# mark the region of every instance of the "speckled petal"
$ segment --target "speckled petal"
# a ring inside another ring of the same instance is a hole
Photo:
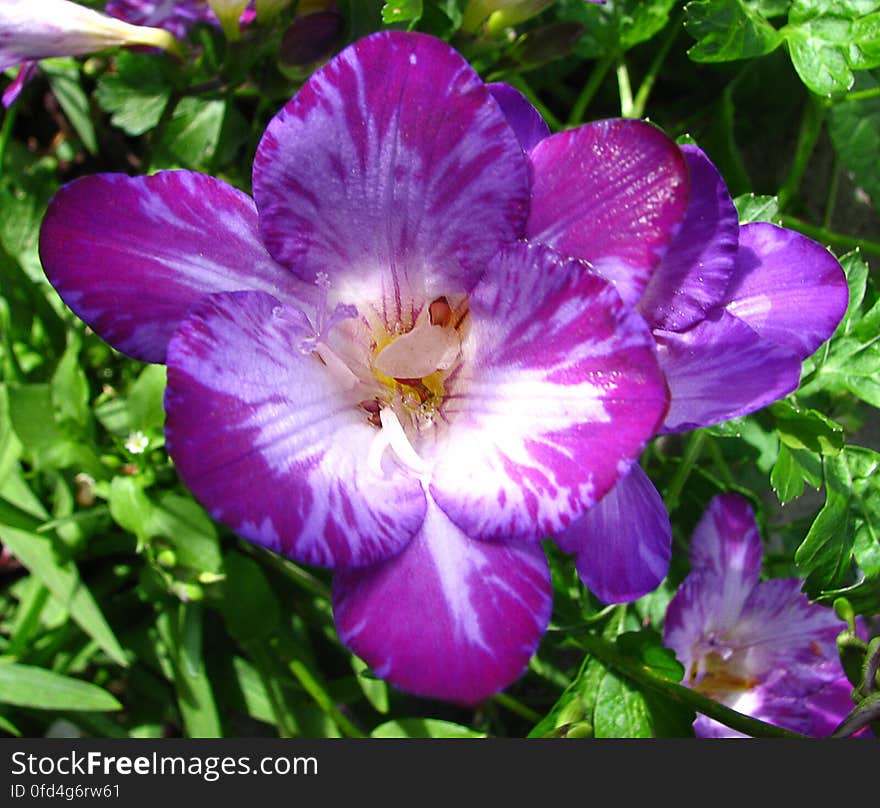
[[[261,243],[253,200],[220,180],[192,171],[172,171],[132,178],[122,174],[102,174],[83,177],[62,187],[50,203],[40,231],[40,257],[48,279],[74,312],[115,348],[143,361],[164,362],[169,338],[189,310],[203,295],[219,291],[262,290],[289,301],[313,295],[314,286],[306,286],[272,260]]]
[[[645,472],[636,464],[602,499],[581,518],[567,529],[554,537],[562,550],[575,555],[575,563],[580,578],[593,594],[605,603],[619,603],[630,602],[654,590],[667,574],[671,555],[671,526],[663,500]]]
[[[787,395],[798,387],[802,359],[792,351],[764,339],[742,321],[722,310],[717,310],[697,325],[684,333],[655,330],[661,365],[668,381],[671,397],[671,404],[663,429],[668,432],[683,431],[714,424],[753,412]]]
[[[567,259],[540,245],[519,244],[495,258],[470,298],[471,326],[462,348],[463,360],[459,374],[450,380],[440,415],[451,424],[441,446],[431,484],[432,495],[451,520],[470,537],[497,540],[541,537],[566,527],[603,496],[626,471],[653,434],[666,409],[666,387],[656,362],[653,341],[640,315],[624,306],[611,285],[578,262]]]
[[[682,146],[690,174],[690,194],[686,216],[680,229],[673,239],[638,304],[638,308],[652,326],[680,332],[694,324],[723,299],[734,265],[739,233],[738,215],[723,178],[702,151],[692,146]]]
[[[831,336],[846,311],[848,300],[848,289],[844,273],[837,259],[820,244],[796,232],[767,223],[760,222],[742,226],[734,273],[724,303],[727,311],[744,321],[766,339],[796,351],[801,358],[806,358]]]
[[[532,203],[526,237],[550,245],[569,256],[589,261],[601,274],[613,281],[624,300],[632,306],[637,302],[684,217],[688,198],[688,169],[680,148],[656,127],[637,120],[603,120],[549,136],[528,153],[533,169]]]
[[[340,568],[372,563],[399,552],[420,528],[425,512],[425,498],[419,483],[393,468],[374,468],[366,462],[377,431],[357,405],[358,394],[344,375],[337,375],[313,353],[304,353],[299,347],[312,333],[304,314],[262,292],[234,292],[207,296],[190,314],[171,339],[168,352],[166,443],[183,482],[214,517],[246,538],[305,563]]]
[[[522,675],[549,622],[552,593],[548,566],[539,545],[494,544],[471,540],[454,526],[435,505],[429,504],[423,529],[399,556],[369,568],[336,574],[333,589],[334,614],[340,638],[381,677],[416,695],[472,705],[484,700]]]
[[[522,236],[528,204],[528,173],[525,155],[488,89],[466,61],[446,43],[422,34],[386,31],[359,40],[314,74],[269,125],[258,148],[254,168],[254,191],[267,247],[276,258],[308,281],[319,271],[327,273],[341,300],[384,300],[387,321],[393,322],[412,296],[449,294],[470,289],[500,246]]]

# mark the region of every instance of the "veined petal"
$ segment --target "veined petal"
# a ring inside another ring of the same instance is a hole
[[[676,432],[711,425],[753,412],[787,395],[798,387],[802,359],[790,349],[773,343],[763,338],[742,321],[723,310],[717,310],[689,331],[681,333],[658,330],[654,332],[659,348],[660,362],[669,384],[671,403],[663,431]]]
[[[57,56],[75,56],[122,45],[146,45],[174,51],[180,49],[180,44],[169,32],[156,28],[132,25],[68,0],[4,0],[0,5],[0,70],[28,61]]]
[[[326,272],[341,300],[383,300],[390,320],[399,319],[412,294],[429,296],[469,290],[499,246],[522,236],[528,203],[527,160],[498,106],[469,64],[444,42],[422,34],[386,31],[359,40],[314,74],[269,125],[256,153],[253,185],[266,245],[275,258],[309,281],[317,271]]]
[[[601,500],[576,522],[554,537],[563,551],[575,554],[576,568],[581,579],[594,595],[606,603],[630,602],[654,590],[667,574],[671,555],[671,525],[664,503],[650,479],[637,463]]]
[[[48,279],[74,312],[114,347],[140,360],[163,363],[169,338],[191,307],[204,295],[212,292],[259,289],[288,301],[312,295],[314,291],[272,260],[260,242],[255,205],[247,195],[219,180],[192,171],[171,171],[140,177],[112,174],[86,176],[62,187],[50,203],[40,232],[40,257]]]
[[[638,308],[651,326],[680,332],[698,321],[722,300],[733,270],[739,231],[738,215],[724,180],[704,152],[693,146],[682,146],[682,150],[687,161],[690,174],[690,193],[687,211],[681,227],[673,239],[638,304]]]
[[[666,409],[666,388],[656,362],[652,340],[640,315],[625,307],[611,285],[579,262],[565,259],[546,247],[520,243],[494,258],[470,299],[471,326],[462,346],[463,361],[458,375],[450,379],[440,415],[450,424],[439,450],[430,489],[439,506],[468,536],[486,539],[538,538],[562,530],[613,487],[652,436]]]
[[[348,377],[334,372],[331,365],[297,347],[313,333],[304,314],[263,292],[233,292],[211,295],[198,304],[175,333],[168,347],[167,447],[185,484],[214,517],[246,538],[305,563],[340,568],[372,563],[400,551],[420,528],[425,512],[425,499],[420,483],[391,468],[374,468],[366,462],[377,431],[357,407],[358,396]]]
[[[723,494],[713,497],[695,528],[690,546],[690,561],[692,570],[709,570],[720,575],[735,576],[752,585],[757,583],[761,569],[763,548],[754,514],[748,501],[736,494]]]
[[[550,129],[541,115],[520,91],[508,84],[501,82],[494,82],[486,85],[497,102],[514,132],[523,150],[527,153],[542,140],[550,135]]]
[[[38,65],[38,61],[29,61],[21,65],[17,74],[13,80],[4,90],[2,94],[2,103],[4,107],[8,108],[17,100],[23,89],[33,76],[36,71]]]
[[[614,120],[596,122],[549,136],[528,153],[533,169],[532,204],[527,229],[527,238],[551,245],[566,255],[590,262],[601,274],[614,282],[623,299],[632,306],[637,302],[686,213],[688,194],[688,169],[680,148],[656,127],[637,120]]]
[[[334,613],[340,638],[381,677],[416,695],[474,705],[513,682],[523,673],[549,622],[552,593],[548,566],[539,545],[493,544],[469,539],[430,501],[422,530],[403,552],[391,559],[368,568],[339,573],[334,577],[333,594]]]
[[[809,356],[832,334],[845,313],[848,302],[848,289],[844,273],[837,259],[820,244],[796,232],[763,222],[742,226],[734,271],[723,305],[727,311],[744,321],[764,338],[795,351],[802,358]]]

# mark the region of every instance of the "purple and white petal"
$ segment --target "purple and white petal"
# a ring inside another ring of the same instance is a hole
[[[426,35],[386,30],[356,42],[315,74],[269,124],[255,157],[253,186],[266,245],[273,256],[309,282],[317,272],[326,272],[340,301],[384,301],[387,323],[400,319],[410,299],[468,291],[481,274],[487,261],[501,246],[522,236],[528,205],[527,161],[512,131],[486,86],[464,59],[446,44]]]
[[[532,203],[527,229],[528,239],[551,245],[564,254],[590,262],[601,274],[613,281],[627,304],[635,305],[684,218],[688,197],[688,169],[680,148],[656,127],[641,121],[616,119],[599,121],[548,137],[528,153],[533,171]]]
[[[486,85],[501,109],[514,132],[524,152],[528,152],[542,140],[550,135],[550,129],[541,115],[520,91],[510,85],[503,82],[494,82]]]
[[[74,312],[115,348],[143,361],[164,362],[167,342],[188,311],[203,295],[221,291],[264,290],[287,302],[312,296],[315,288],[304,284],[272,260],[260,242],[255,206],[248,196],[220,180],[191,171],[171,171],[133,178],[120,174],[92,175],[68,183],[53,197],[40,230],[40,258],[48,279]]]
[[[447,392],[439,414],[450,426],[440,443],[430,489],[438,504],[456,525],[471,537],[498,540],[541,537],[562,530],[600,499],[628,469],[666,412],[666,386],[656,361],[653,341],[641,317],[623,304],[611,284],[590,271],[583,263],[565,259],[543,245],[520,243],[495,257],[470,298],[471,325],[463,344],[460,371],[446,381]]]
[[[763,338],[742,321],[723,310],[716,310],[704,320],[684,333],[655,330],[660,362],[669,384],[671,404],[663,429],[667,432],[683,431],[718,423],[753,412],[787,395],[797,388],[800,378],[801,358],[789,348],[775,344]]]
[[[650,479],[638,464],[634,464],[631,470],[586,514],[554,538],[563,551],[575,554],[576,571],[589,590],[605,603],[631,602],[655,589],[667,574],[671,555],[671,527],[669,517],[662,499]]]
[[[638,304],[638,308],[651,326],[680,332],[694,324],[723,299],[732,272],[737,249],[739,228],[738,215],[723,178],[705,154],[694,146],[682,146],[690,173],[690,196],[686,215],[680,229],[673,239]]]
[[[75,56],[122,45],[146,45],[173,50],[179,45],[171,34],[158,28],[132,25],[68,0],[4,0],[0,5],[0,71],[27,61],[59,56]]]
[[[208,3],[203,0],[109,0],[105,8],[107,14],[133,24],[159,27],[169,31],[179,38],[185,38],[193,26],[199,23],[218,25],[218,20]]]
[[[333,584],[334,613],[339,637],[379,675],[400,688],[417,695],[470,705],[480,702],[511,683],[523,673],[550,619],[552,593],[548,566],[539,545],[495,544],[472,540],[455,527],[430,501],[423,529],[398,556],[369,568],[338,573]]]
[[[713,497],[695,528],[690,545],[690,560],[692,571],[708,570],[719,575],[735,576],[751,586],[757,583],[761,570],[763,547],[752,507],[746,499],[734,494],[723,494]]]
[[[744,321],[764,338],[795,351],[802,358],[809,356],[832,334],[845,313],[848,302],[848,289],[844,273],[837,259],[820,244],[796,232],[763,222],[743,225],[740,231],[740,240],[733,274],[723,304],[727,311]]]
[[[175,333],[168,348],[168,382],[165,401],[167,446],[182,480],[213,516],[246,538],[302,562],[336,569],[373,563],[400,551],[420,528],[425,512],[425,497],[419,482],[396,470],[390,462],[385,468],[366,462],[377,431],[357,407],[358,393],[353,374],[335,370],[315,354],[301,349],[313,332],[304,314],[263,292],[232,292],[208,296],[197,305]]]

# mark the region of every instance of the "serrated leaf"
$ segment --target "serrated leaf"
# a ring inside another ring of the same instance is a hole
[[[880,577],[880,489],[877,472],[880,467],[880,455],[868,449],[848,446],[842,453],[824,458],[824,476],[826,488],[826,502],[795,555],[795,561],[807,574],[806,586],[812,597],[829,596],[846,587],[848,597],[857,597],[861,579],[866,582],[864,586],[874,587]],[[852,586],[851,574],[854,562],[862,573],[856,575],[856,586]]]
[[[778,219],[779,207],[777,196],[761,195],[750,193],[738,196],[734,200],[740,224],[745,224],[755,222],[774,222]]]
[[[158,145],[154,163],[163,167],[208,168],[219,142],[225,115],[226,102],[219,100],[205,100],[197,98],[187,97],[178,104]]]
[[[114,696],[96,685],[34,666],[8,662],[0,662],[0,702],[34,709],[85,711],[118,711],[122,706]]]
[[[781,442],[793,450],[801,449],[820,454],[835,454],[843,448],[845,439],[843,427],[832,420],[819,411],[802,407],[787,399],[776,402],[771,406],[770,411],[776,420],[776,430]]]
[[[821,470],[821,457],[817,454],[807,451],[791,449],[783,443],[779,450],[779,454],[771,472],[770,478],[771,486],[776,493],[780,503],[785,504],[801,496],[805,489],[806,483],[817,490],[821,485],[822,481]]]
[[[485,738],[486,734],[461,725],[443,720],[424,718],[411,718],[386,722],[375,728],[371,733],[371,737],[376,738]]]
[[[770,53],[782,43],[782,36],[760,13],[741,0],[700,0],[687,3],[685,29],[698,42],[687,51],[690,58],[698,62],[719,62],[755,58]]]

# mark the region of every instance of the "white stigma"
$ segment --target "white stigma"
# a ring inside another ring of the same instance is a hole
[[[386,448],[390,448],[403,466],[418,475],[425,475],[430,469],[429,465],[415,450],[407,437],[397,416],[389,406],[380,410],[379,414],[381,428],[374,438],[368,456],[368,467],[376,474],[382,475],[381,462]]]

